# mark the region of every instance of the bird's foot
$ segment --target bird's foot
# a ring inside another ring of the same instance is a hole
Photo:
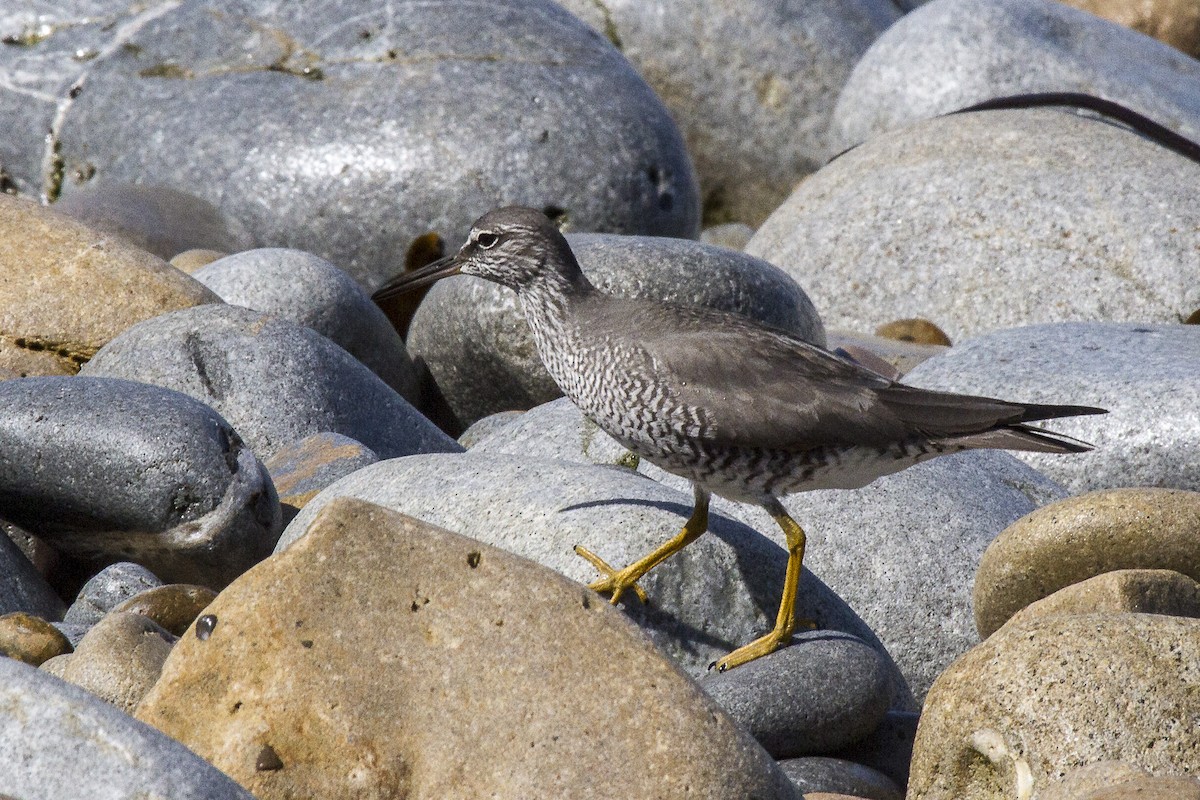
[[[715,669],[722,672],[769,654],[789,643],[792,635],[792,631],[776,628],[767,634],[709,664],[709,670]],[[795,620],[794,627],[810,630],[816,629],[817,625],[814,621],[806,619]]]
[[[622,570],[616,570],[601,558],[582,546],[576,544],[573,549],[575,553],[592,564],[603,577],[590,584],[589,588],[599,593],[610,592],[610,602],[616,605],[626,590],[632,589],[642,603],[648,603],[648,596],[645,591],[636,581],[642,576],[633,574],[629,567]]]

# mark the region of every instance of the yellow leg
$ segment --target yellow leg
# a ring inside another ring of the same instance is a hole
[[[626,590],[632,589],[643,603],[647,601],[647,594],[637,583],[648,571],[695,540],[707,530],[708,522],[709,493],[696,485],[695,490],[695,504],[691,515],[678,534],[646,556],[621,570],[616,570],[590,551],[578,544],[573,548],[576,553],[590,562],[604,576],[588,586],[595,592],[611,592],[611,603],[616,604]]]
[[[788,514],[777,500],[765,506],[785,534],[788,548],[788,559],[783,591],[774,629],[769,633],[734,651],[710,665],[710,669],[715,667],[721,672],[748,662],[770,653],[789,641],[797,623],[795,608],[806,540],[805,532]]]

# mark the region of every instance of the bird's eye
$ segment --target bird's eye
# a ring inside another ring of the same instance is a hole
[[[489,249],[493,247],[497,244],[499,237],[496,233],[484,232],[477,235],[476,241],[479,246],[484,249]]]

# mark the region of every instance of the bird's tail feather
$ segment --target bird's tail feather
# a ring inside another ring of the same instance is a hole
[[[1021,424],[1015,424],[979,433],[945,439],[942,443],[969,449],[1003,449],[1033,452],[1056,453],[1083,453],[1093,449],[1093,445],[1070,436]],[[1068,416],[1073,414],[1065,412],[1059,416]],[[1064,405],[1052,408],[1072,408]]]

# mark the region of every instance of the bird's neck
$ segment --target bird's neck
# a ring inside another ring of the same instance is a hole
[[[551,376],[566,394],[572,395],[571,387],[563,383],[569,382],[575,368],[570,362],[577,350],[578,327],[575,313],[579,306],[599,292],[577,268],[572,272],[556,271],[539,276],[539,280],[523,287],[518,296],[540,357]]]

